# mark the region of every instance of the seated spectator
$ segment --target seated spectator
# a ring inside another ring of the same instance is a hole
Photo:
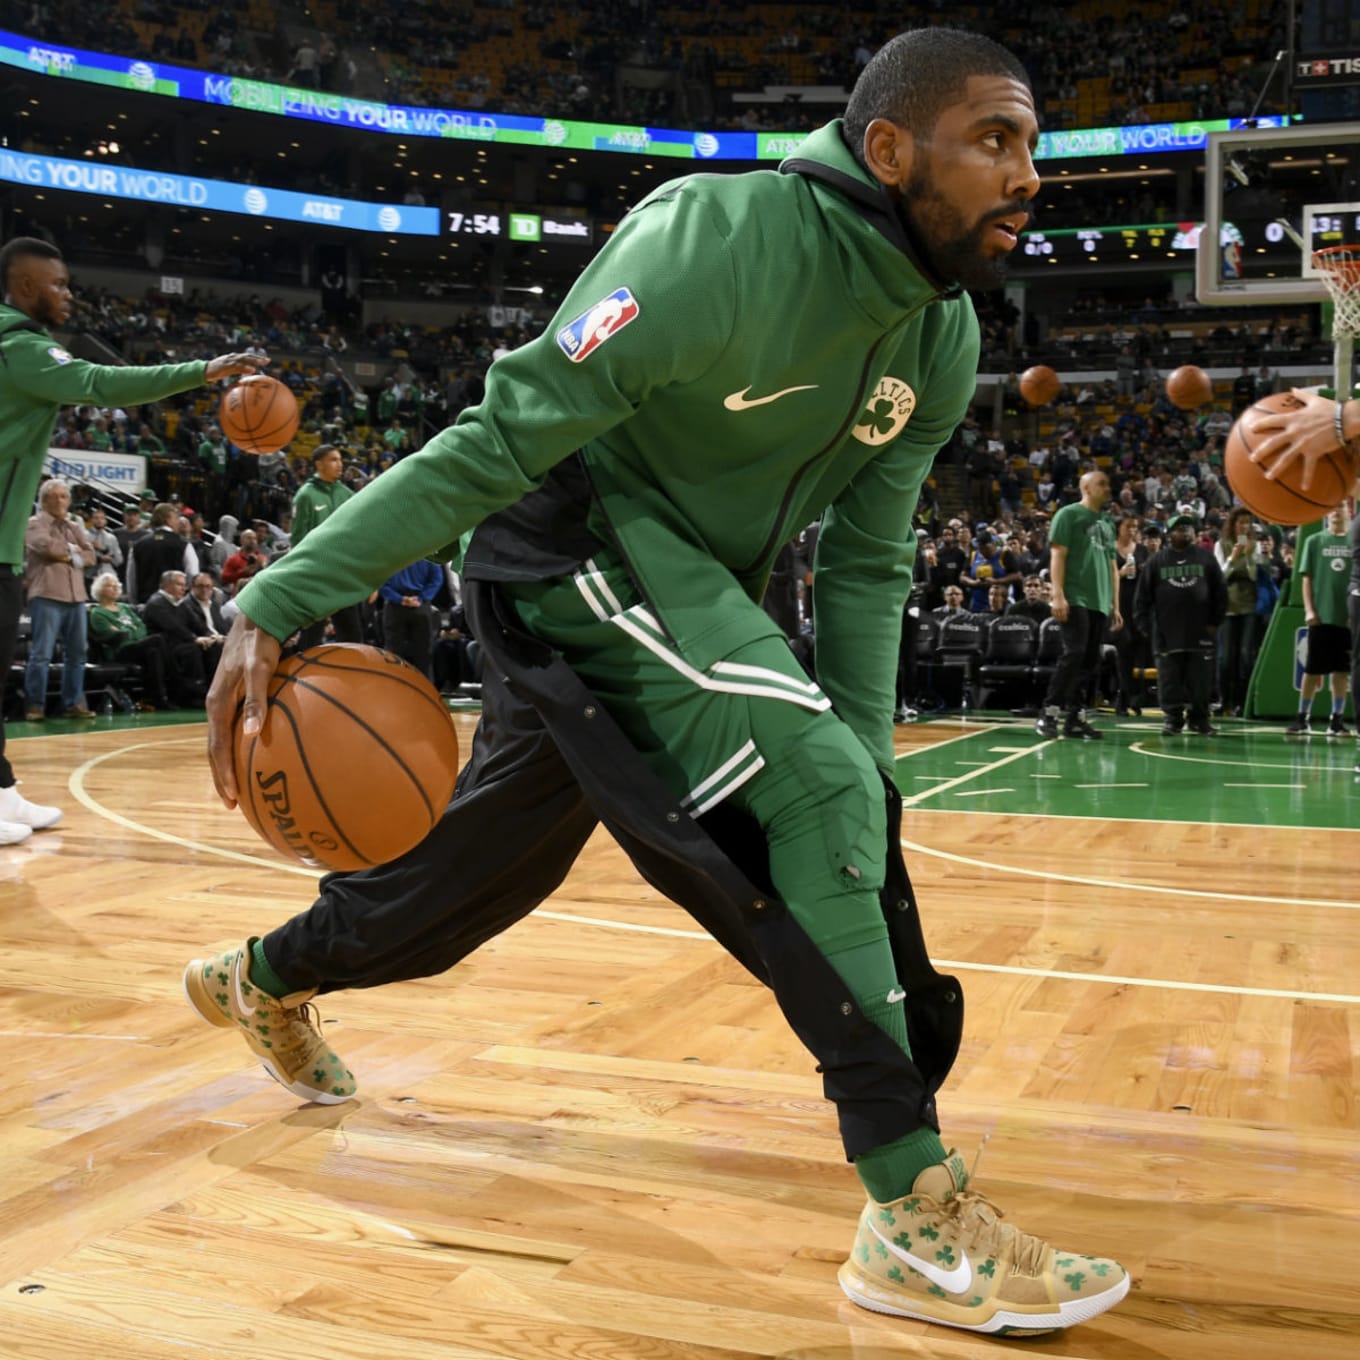
[[[146,604],[143,616],[149,633],[163,635],[169,647],[172,665],[169,680],[174,701],[184,707],[201,707],[221,654],[224,638],[209,633],[199,612],[181,608],[186,589],[184,573],[168,570],[162,577],[160,588]]]
[[[1039,574],[1032,574],[1025,577],[1023,584],[1024,599],[1009,604],[1005,612],[1009,615],[1019,615],[1030,618],[1040,623],[1051,615],[1051,607],[1045,597],[1045,585]]]
[[[964,608],[964,592],[961,586],[957,585],[945,586],[943,593],[945,603],[933,610],[931,615],[940,620],[944,620],[954,617],[967,615],[969,611]]]
[[[166,682],[172,666],[168,640],[163,636],[149,634],[144,621],[133,607],[120,599],[122,585],[110,570],[95,577],[92,589],[94,603],[88,614],[89,637],[95,660],[139,665],[143,673],[145,694],[150,698],[138,704],[140,710],[150,712],[173,709]]]
[[[210,637],[224,638],[230,627],[222,612],[222,605],[225,598],[218,589],[210,573],[204,571],[195,575],[190,592],[179,607],[187,612],[193,621],[195,614],[201,620]]]
[[[1010,603],[1010,587],[1002,582],[993,582],[988,590],[988,607],[986,612],[987,616],[1001,616],[1007,613]]]

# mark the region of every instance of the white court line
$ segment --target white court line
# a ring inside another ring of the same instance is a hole
[[[1145,789],[1151,786],[1147,783],[1095,783],[1093,784],[1076,784],[1071,787],[1077,789]]]
[[[1145,826],[1161,825],[1170,826],[1201,826],[1221,828],[1296,832],[1305,831],[1318,831],[1333,834],[1354,834],[1360,827],[1319,826],[1308,824],[1278,824],[1261,821],[1241,823],[1216,820],[1206,821],[1150,815],[1145,817],[1126,817],[1111,813],[1062,814],[1042,811],[976,809],[965,814],[970,817],[1024,817],[1049,820],[1100,821],[1113,821]],[[920,808],[916,810],[923,814],[951,811],[946,809]],[[1041,774],[1031,778],[1061,778],[1061,776]],[[959,815],[957,810],[952,810],[953,815]],[[1255,784],[1246,787],[1261,787]]]
[[[984,733],[978,731],[968,731],[931,744],[918,746],[899,755],[895,755],[895,761],[902,761],[929,752],[933,753],[955,743],[969,740]]]
[[[137,750],[149,747],[160,748],[192,741],[196,743],[203,741],[202,735],[194,737],[152,742],[143,742],[123,747],[93,758],[76,768],[68,778],[68,787],[73,797],[96,815],[128,829],[165,842],[239,862],[319,879],[322,871],[291,864],[282,859],[268,859],[230,850],[208,843],[198,842],[136,822],[98,802],[85,788],[86,776],[103,762]]]
[[[996,770],[1024,757],[1038,752],[1055,743],[1051,741],[1042,741],[1031,747],[1020,750],[1012,754],[961,775],[933,789],[925,790],[903,798],[903,808],[911,807],[923,799],[945,792],[982,774]]]
[[[1206,757],[1182,755],[1145,749],[1141,742],[1133,742],[1128,749],[1146,756],[1189,763],[1230,766],[1254,769],[1275,769],[1299,772],[1299,763],[1285,764],[1252,760],[1241,761],[1233,760],[1220,760]],[[1345,767],[1321,763],[1307,767],[1310,774],[1344,773],[1349,776],[1351,772],[1349,761]]]
[[[1300,790],[1307,786],[1300,783],[1240,783],[1226,782],[1221,786],[1227,788]]]
[[[932,958],[933,965],[938,969],[977,972],[1122,986],[1129,986],[1276,999],[1328,1002],[1338,1004],[1360,1004],[1360,995],[1318,993],[1126,976]],[[539,909],[532,915],[561,922],[624,930],[639,933],[715,942],[707,932],[621,922]]]
[[[954,798],[967,798],[997,794],[1013,794],[1017,792],[1014,788],[990,788],[977,790],[966,790],[953,793]]]
[[[1292,897],[1273,897],[1172,887],[1135,882],[1124,882],[1058,873],[984,861],[929,847],[903,839],[901,843],[904,849],[962,865],[1003,873],[1121,891],[1127,891],[1270,905],[1295,906],[1300,905],[1353,910],[1360,910],[1360,902]]]
[[[972,962],[936,960],[938,967],[1098,983],[1299,1000],[1322,1000],[1340,1004],[1360,1004],[1360,997],[1121,977]],[[265,860],[148,828],[104,807],[84,790],[85,776],[98,765],[121,754],[151,746],[160,747],[201,740],[200,736],[138,743],[91,759],[71,773],[67,783],[74,797],[94,813],[136,832],[223,858],[317,878],[321,872],[277,860]],[[1194,897],[1270,904],[1360,908],[1360,904],[1293,898],[1271,898],[1123,883],[989,864],[902,840],[905,849],[972,866],[1083,885]],[[705,932],[577,916],[538,908],[533,914],[541,918],[636,933],[716,942]],[[999,766],[1052,743],[1044,742],[995,763]],[[953,781],[958,784],[976,776],[974,771]],[[940,790],[926,790],[915,797],[932,796]]]

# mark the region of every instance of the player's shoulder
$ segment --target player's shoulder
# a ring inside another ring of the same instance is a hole
[[[730,231],[741,217],[763,205],[786,197],[791,187],[789,182],[798,178],[767,170],[758,170],[735,175],[700,173],[685,176],[663,183],[646,196],[630,211],[629,216],[640,218],[649,213],[702,213],[707,215],[719,230]]]

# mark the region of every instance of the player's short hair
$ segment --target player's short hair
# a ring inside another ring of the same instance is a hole
[[[856,157],[861,157],[865,132],[872,121],[881,117],[907,129],[917,139],[928,140],[941,111],[961,97],[968,78],[974,75],[1009,76],[1029,87],[1031,82],[1021,62],[1003,46],[980,34],[946,27],[930,27],[905,31],[890,39],[868,62],[854,85],[844,117],[845,138]]]
[[[319,461],[322,457],[333,451],[337,451],[338,446],[332,443],[321,443],[314,448],[311,454],[311,460],[314,464]]]
[[[30,237],[16,237],[0,248],[0,293],[9,292],[11,270],[15,264],[21,260],[34,258],[63,260],[62,253],[56,246],[42,239]]]

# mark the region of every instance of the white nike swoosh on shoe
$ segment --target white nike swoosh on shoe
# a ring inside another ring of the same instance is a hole
[[[870,1223],[876,1236],[893,1255],[918,1271],[929,1280],[947,1293],[956,1294],[964,1292],[971,1286],[973,1279],[973,1269],[966,1250],[959,1247],[961,1260],[953,1270],[946,1271],[937,1264],[923,1259],[901,1248],[883,1234],[875,1223]]]
[[[772,403],[792,393],[807,390],[816,390],[818,385],[802,385],[788,388],[760,398],[749,399],[747,395],[751,389],[750,387],[726,396],[723,401],[724,408],[736,412]]]

